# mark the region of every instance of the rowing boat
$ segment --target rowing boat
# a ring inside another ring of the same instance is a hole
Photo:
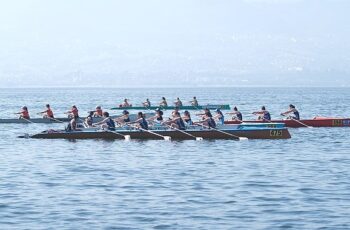
[[[141,139],[145,140],[150,139],[161,139],[162,136],[169,136],[173,140],[181,140],[192,139],[192,136],[205,139],[232,139],[232,135],[239,137],[244,137],[250,139],[285,139],[292,138],[287,128],[251,127],[247,126],[242,129],[242,125],[225,125],[217,129],[209,129],[197,126],[192,126],[184,132],[180,132],[163,126],[151,129],[152,132],[150,132],[139,130],[129,127],[119,127],[114,131],[110,131],[94,129],[82,129],[78,131],[52,130],[45,131],[40,134],[20,136],[21,138],[25,137],[43,139],[124,139],[123,136],[130,136],[131,139]]]
[[[0,123],[11,123],[22,124],[39,123],[49,124],[52,123],[59,123],[68,122],[72,119],[66,118],[57,118],[53,119],[45,118],[40,118],[24,119],[20,119],[16,118],[18,119],[0,119]]]
[[[49,118],[41,118],[23,119],[18,118],[16,119],[0,119],[0,124],[3,123],[8,124],[12,123],[19,124],[25,124],[38,123],[43,124],[62,123],[70,122],[71,118],[53,118],[55,119]],[[93,123],[94,123],[102,121],[103,117],[93,117]],[[137,116],[137,114],[130,114],[129,117],[131,121],[136,120]],[[146,113],[146,117],[149,117],[154,116],[154,113]],[[115,115],[110,117],[113,119],[115,119],[122,116],[120,115]],[[83,122],[85,118],[82,118],[78,120],[78,123],[82,123]]]
[[[177,107],[181,110],[198,110],[207,109],[213,109],[230,110],[230,105],[224,104],[219,105],[209,104],[208,105],[192,106],[183,106]],[[110,109],[113,110],[154,110],[160,108],[158,109],[167,110],[171,110],[176,108],[176,106],[168,106],[164,107],[160,106],[152,106],[148,107],[144,106],[135,106],[137,107],[132,106],[130,107],[115,107]]]
[[[272,119],[271,124],[278,123],[284,123],[286,127],[294,128],[311,127],[350,127],[350,118],[338,118],[318,117],[313,118],[315,119],[295,120],[291,119],[285,120],[273,120]],[[243,121],[244,124],[245,123],[266,123],[266,121],[262,121],[250,120],[248,121]],[[241,124],[242,122],[233,120],[231,121],[225,121],[225,124]]]

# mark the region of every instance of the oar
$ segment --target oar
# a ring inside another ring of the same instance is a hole
[[[131,136],[129,135],[125,135],[120,133],[116,131],[108,130],[103,130],[106,132],[113,133],[114,134],[122,137],[127,141],[131,140]],[[95,127],[99,127],[93,124],[92,126]]]
[[[298,123],[308,128],[314,128],[311,126],[309,126],[302,122],[291,117],[291,120],[293,120]]]
[[[294,117],[290,117],[290,119],[302,125],[307,128],[314,128],[311,126],[309,126],[302,122],[298,120],[293,118]],[[286,116],[282,114],[280,114],[283,116]]]
[[[230,133],[226,132],[223,131],[218,129],[206,126],[202,124],[196,124],[194,125],[199,125],[208,129],[211,129],[221,133],[229,136],[234,138],[236,140],[240,140],[240,141],[244,140],[248,140],[248,138],[246,137],[240,137]]]
[[[187,135],[193,138],[197,141],[201,141],[204,139],[201,137],[197,137],[189,133],[184,131],[171,126],[172,125],[165,124],[166,126],[177,131]]]
[[[120,136],[125,137],[123,138],[127,141],[131,140],[131,136],[129,135],[124,135],[118,132],[110,130],[106,130],[106,132],[112,133],[117,135]]]
[[[171,137],[169,136],[164,136],[157,133],[153,132],[149,130],[143,129],[143,128],[130,125],[127,125],[136,129],[137,129],[150,133],[154,135],[162,138],[167,141],[170,141],[171,139]]]
[[[62,121],[51,117],[45,117],[48,119],[59,122],[60,123],[66,123]]]
[[[20,117],[20,119],[22,119],[28,122],[29,123],[35,123],[31,121],[30,120],[23,117]]]

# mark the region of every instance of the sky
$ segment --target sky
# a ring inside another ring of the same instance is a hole
[[[49,0],[0,0],[0,87],[150,87],[247,86],[350,86],[350,25],[350,0],[146,0]]]

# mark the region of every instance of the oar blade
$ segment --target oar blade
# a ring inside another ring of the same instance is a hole
[[[130,135],[126,135],[124,136],[125,140],[126,141],[130,141],[131,140],[131,136]]]
[[[171,137],[169,136],[164,136],[164,140],[169,141],[171,141]]]
[[[250,140],[246,137],[239,137],[238,140],[241,141],[245,141]]]
[[[196,137],[196,141],[202,141],[204,139],[201,137]]]

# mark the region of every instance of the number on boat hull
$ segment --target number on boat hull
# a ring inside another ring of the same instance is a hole
[[[350,126],[350,120],[343,120],[343,126]]]
[[[270,132],[270,136],[273,137],[282,137],[283,135],[283,131],[281,130],[271,130]]]
[[[333,121],[333,126],[343,126],[343,121],[341,120],[336,119],[334,120]]]

